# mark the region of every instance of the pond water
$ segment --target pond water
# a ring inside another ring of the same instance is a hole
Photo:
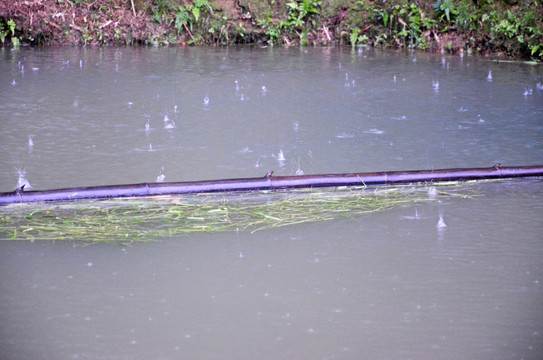
[[[51,242],[0,241],[0,358],[5,359],[51,358],[60,359],[205,359],[348,358],[447,359],[540,359],[543,355],[543,186],[542,180],[518,180],[469,185],[470,196],[405,206],[361,216],[267,230],[183,235],[125,246],[102,244],[86,246],[76,240]],[[520,63],[495,62],[484,58],[368,50],[276,48],[76,48],[2,50],[0,56],[0,191],[10,191],[24,182],[34,190],[76,186],[263,176],[269,169],[283,175],[465,167],[513,166],[543,164],[543,67]]]

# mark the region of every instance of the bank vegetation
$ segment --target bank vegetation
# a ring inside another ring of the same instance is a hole
[[[215,45],[254,44],[274,46],[368,46],[417,49],[434,52],[473,53],[539,60],[543,60],[543,0],[424,0],[416,1],[394,0],[261,0],[254,1],[237,0],[12,0],[0,2],[0,42],[3,46],[114,45]]]

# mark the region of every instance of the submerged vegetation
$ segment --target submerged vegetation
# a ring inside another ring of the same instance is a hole
[[[340,44],[355,46],[372,46],[420,49],[430,51],[479,53],[537,59],[543,59],[543,0],[424,0],[418,1],[396,0],[259,0],[255,1],[219,0],[54,0],[33,1],[14,0],[0,2],[0,41],[16,47],[20,44],[49,45],[100,45],[167,44],[228,45],[235,44],[290,45],[294,44],[324,46]]]
[[[353,217],[401,206],[460,197],[464,198],[473,196],[473,192],[464,187],[440,185],[432,188],[407,186],[371,189],[365,188],[341,188],[333,190],[302,190],[285,192],[264,192],[233,195],[195,195],[179,197],[172,196],[138,199],[121,199],[67,203],[23,204],[10,205],[0,209],[0,240],[63,240],[93,242],[116,242],[125,243],[144,241],[198,232],[239,231],[256,231],[305,223],[330,220],[342,217]]]

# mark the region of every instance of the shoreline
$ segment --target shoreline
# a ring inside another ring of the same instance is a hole
[[[543,57],[543,3],[536,1],[497,0],[475,1],[469,0],[421,1],[415,2],[399,0],[381,1],[317,0],[264,1],[208,0],[15,0],[0,3],[0,45],[5,47],[32,46],[131,46],[135,45],[158,46],[225,46],[243,44],[279,46],[364,46],[401,49],[405,48],[437,53],[474,54],[509,59],[542,61]]]

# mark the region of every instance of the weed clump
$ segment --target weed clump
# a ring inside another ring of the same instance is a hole
[[[352,217],[393,208],[454,197],[468,197],[472,195],[467,190],[453,190],[440,186],[437,193],[433,190],[430,197],[427,187],[404,187],[373,189],[361,188],[357,189],[345,188],[324,191],[306,190],[283,192],[265,192],[215,196],[206,195],[168,196],[138,199],[118,199],[103,201],[89,201],[73,203],[21,204],[10,205],[0,209],[0,240],[64,240],[94,242],[134,242],[193,233],[227,231],[248,231],[252,232],[305,223],[332,220],[341,217]]]

